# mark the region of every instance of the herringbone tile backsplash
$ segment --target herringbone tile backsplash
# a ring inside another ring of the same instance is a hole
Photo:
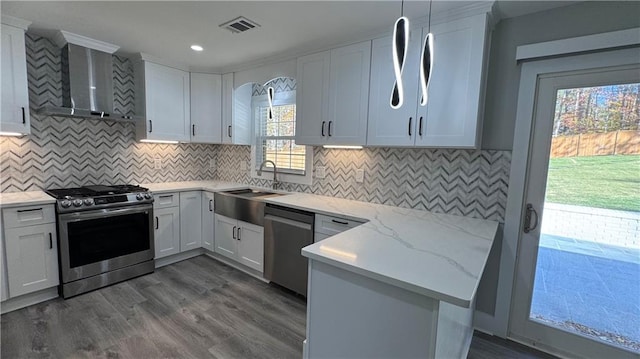
[[[250,160],[250,146],[189,144],[169,145],[136,143],[133,124],[36,115],[33,110],[45,105],[61,105],[60,51],[48,39],[28,34],[26,38],[32,134],[21,138],[0,137],[0,191],[5,192],[37,190],[55,187],[68,187],[92,184],[159,182],[216,179],[239,182],[257,186],[270,186],[270,181],[251,179],[243,164]],[[504,217],[511,153],[507,151],[490,151],[374,148],[361,150],[333,150],[316,147],[314,151],[314,166],[326,166],[326,177],[322,179],[315,178],[311,186],[285,183],[285,189],[439,212],[503,221]],[[134,100],[133,74],[131,60],[114,56],[114,108],[124,113],[132,113]],[[355,183],[355,169],[363,169],[365,173],[364,183]],[[162,170],[153,169],[156,158],[162,161]],[[210,158],[216,158],[217,169],[209,168]]]
[[[511,155],[510,151],[371,148],[360,150],[343,150],[314,147],[314,166],[326,166],[326,171],[324,179],[314,178],[312,186],[284,183],[284,190],[312,193],[410,208],[495,220],[504,222]],[[218,147],[216,177],[223,180],[245,183],[254,186],[270,186],[271,182],[250,177],[244,164],[250,160],[250,147],[222,145]],[[355,182],[356,169],[363,169],[365,173],[364,183]]]

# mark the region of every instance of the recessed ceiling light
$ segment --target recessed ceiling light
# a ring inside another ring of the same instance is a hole
[[[191,49],[195,51],[199,51],[197,52],[203,51],[203,47],[199,45],[193,44],[195,45],[191,45]]]

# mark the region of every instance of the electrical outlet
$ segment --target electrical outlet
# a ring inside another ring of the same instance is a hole
[[[363,183],[364,181],[364,170],[362,169],[357,169],[355,172],[355,179],[357,183]]]
[[[162,159],[159,157],[155,157],[154,160],[154,169],[158,170],[162,169]]]
[[[326,170],[325,166],[316,166],[315,171],[315,177],[321,179],[325,178],[325,172]]]
[[[212,169],[216,167],[216,163],[215,158],[210,158],[209,163],[209,168],[213,168]]]

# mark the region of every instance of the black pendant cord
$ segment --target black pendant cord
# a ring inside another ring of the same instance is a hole
[[[431,11],[432,5],[432,0],[430,0],[429,6],[429,10],[428,25],[428,33],[431,33],[431,19],[432,9]]]

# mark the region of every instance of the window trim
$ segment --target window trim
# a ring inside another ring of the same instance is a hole
[[[265,167],[261,175],[257,175],[257,168],[260,164],[256,158],[257,152],[256,148],[257,130],[258,124],[254,116],[256,112],[256,107],[268,106],[267,95],[253,97],[251,105],[253,129],[252,134],[251,154],[250,177],[258,179],[273,180],[273,172],[272,167]],[[312,185],[313,179],[313,146],[305,146],[305,175],[291,173],[284,170],[282,171],[278,170],[278,181],[285,182],[308,185]],[[284,92],[279,92],[273,102],[273,106],[282,105],[287,105],[296,104],[296,91],[288,91]]]

